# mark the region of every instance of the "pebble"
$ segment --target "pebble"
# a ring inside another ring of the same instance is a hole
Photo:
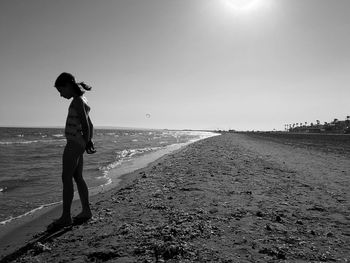
[[[331,232],[329,232],[325,235],[328,237],[333,237],[335,235]]]
[[[35,245],[34,250],[38,253],[44,252],[47,251],[51,251],[51,248],[48,246],[39,242],[38,241]]]
[[[282,222],[282,220],[280,216],[278,216],[280,215],[276,216],[275,221],[278,222]]]
[[[158,189],[159,190],[156,190],[153,194],[154,197],[158,197],[162,196],[162,191]]]
[[[261,217],[263,217],[263,213],[261,211],[257,211],[259,212],[256,212],[256,216]]]
[[[301,220],[297,220],[296,223],[296,224],[303,225],[303,222]]]
[[[211,208],[209,211],[209,213],[213,214],[218,212],[218,209],[216,208]]]

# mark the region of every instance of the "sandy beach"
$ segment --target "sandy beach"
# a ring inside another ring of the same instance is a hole
[[[37,244],[23,253],[13,254],[13,262],[350,262],[350,163],[347,151],[338,151],[341,144],[332,148],[332,141],[305,147],[305,143],[289,141],[282,137],[254,136],[233,133],[221,135],[196,142],[179,151],[161,158],[145,168],[124,176],[119,186],[104,193],[94,196],[91,201],[94,216],[92,220],[44,243]],[[35,219],[27,228],[48,224],[54,215],[46,215]],[[16,235],[22,230],[18,229],[11,234],[12,240],[16,240]],[[330,151],[323,151],[328,142]],[[6,258],[0,262],[7,262]]]

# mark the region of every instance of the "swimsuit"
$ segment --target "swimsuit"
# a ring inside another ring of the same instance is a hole
[[[83,147],[85,150],[86,143],[83,137],[82,127],[79,116],[77,110],[73,107],[73,103],[76,98],[74,98],[69,107],[68,114],[66,122],[65,131],[65,136],[67,140],[67,143],[71,141],[77,143]],[[89,113],[90,109],[85,98],[81,97],[84,103],[84,107],[87,114]]]

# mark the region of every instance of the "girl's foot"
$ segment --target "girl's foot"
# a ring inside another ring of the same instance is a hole
[[[91,219],[92,217],[92,213],[90,212],[81,212],[81,213],[74,217],[73,218],[73,223],[76,224],[80,224],[85,222]]]
[[[51,224],[47,226],[47,230],[50,231],[55,231],[60,229],[71,225],[72,223],[72,219],[70,218],[68,219],[60,218],[55,220],[51,223]]]

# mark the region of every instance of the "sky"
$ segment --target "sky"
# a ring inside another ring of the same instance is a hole
[[[341,120],[350,114],[349,104],[350,98],[350,0],[128,0],[66,0],[0,0],[0,126],[64,126],[67,110],[70,102],[60,97],[53,84],[60,72],[70,72],[80,81],[84,81],[94,87],[86,96],[92,109],[90,115],[95,126],[184,129],[283,130],[284,124],[300,122],[330,121],[336,118]]]

